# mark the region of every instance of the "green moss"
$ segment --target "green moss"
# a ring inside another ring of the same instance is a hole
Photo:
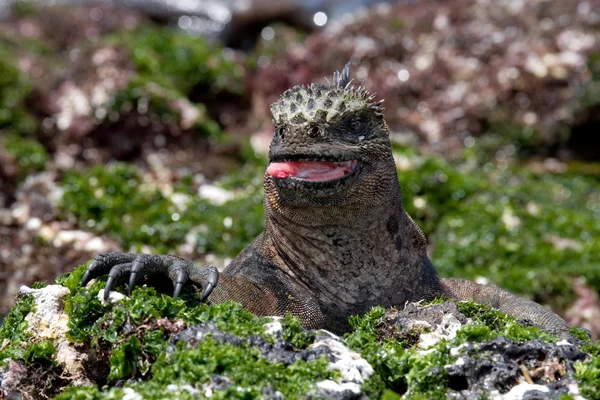
[[[117,93],[112,104],[112,109],[118,112],[127,112],[130,110],[149,110],[154,113],[162,123],[169,124],[173,126],[180,126],[183,118],[181,106],[179,102],[187,98],[181,93],[158,86],[155,82],[148,81],[138,76],[135,76],[129,80],[128,86]],[[193,125],[186,129],[194,128],[194,131],[203,135],[218,136],[222,134],[218,124],[209,117],[206,108],[203,104],[189,102],[185,107],[196,114]],[[147,113],[150,111],[141,111],[141,113]]]
[[[597,355],[587,362],[577,362],[575,365],[575,377],[578,382],[581,395],[587,399],[594,400],[600,399],[600,392],[598,389],[598,384],[600,381],[600,356]]]
[[[9,129],[19,134],[31,134],[35,132],[37,124],[34,118],[28,111],[25,102],[32,92],[32,86],[28,78],[20,71],[15,57],[12,51],[0,41],[0,130],[5,129]]]
[[[145,185],[139,173],[135,167],[124,164],[113,164],[107,167],[97,166],[86,172],[74,171],[67,172],[62,180],[64,194],[60,204],[62,210],[75,216],[82,226],[100,233],[105,233],[120,241],[124,248],[139,249],[146,244],[161,253],[171,252],[186,241],[186,234],[196,232],[196,246],[199,253],[213,252],[223,256],[237,255],[248,243],[262,231],[264,224],[262,205],[262,191],[252,186],[235,198],[222,205],[215,205],[194,196],[185,211],[181,211],[156,188]]]
[[[14,156],[20,168],[19,174],[21,179],[30,173],[41,171],[45,168],[48,156],[44,147],[38,141],[23,138],[15,134],[11,134],[3,141],[7,151]]]
[[[27,348],[29,335],[26,331],[28,325],[25,318],[28,314],[34,310],[35,304],[33,296],[27,295],[18,300],[4,320],[0,328],[0,363],[5,363],[7,359],[26,359],[28,352]]]
[[[535,326],[526,326],[519,324],[516,319],[495,309],[473,302],[458,302],[457,305],[460,311],[467,317],[473,319],[474,323],[466,325],[458,332],[458,336],[465,340],[476,341],[488,340],[498,336],[503,336],[516,341],[523,341],[535,339],[539,339],[546,342],[554,342],[558,341],[558,337],[548,333]]]
[[[312,332],[304,330],[300,322],[299,318],[287,312],[282,322],[283,329],[282,336],[284,340],[292,344],[295,348],[300,349],[307,348],[310,344],[314,342],[315,336]]]
[[[439,156],[429,156],[423,157],[419,156],[409,149],[396,148],[395,152],[397,157],[407,160],[409,166],[402,168],[399,172],[399,178],[403,193],[403,205],[411,217],[417,222],[426,235],[433,234],[442,215],[459,209],[464,199],[472,194],[486,183],[471,171],[472,167],[466,164],[459,168],[450,164]]]
[[[109,39],[118,44],[124,44],[130,52],[138,74],[141,79],[150,82],[154,82],[166,89],[181,93],[187,96],[194,90],[200,89],[208,91],[204,95],[213,96],[222,91],[239,94],[243,94],[243,69],[224,55],[222,48],[208,44],[203,38],[193,37],[186,33],[174,28],[150,24],[147,24],[130,32],[121,32],[113,38]]]
[[[24,359],[27,363],[31,364],[37,361],[49,361],[54,364],[54,356],[56,353],[56,346],[52,342],[48,340],[43,341],[34,343],[31,343],[27,346]]]
[[[422,398],[439,399],[446,398],[447,384],[447,376],[443,366],[451,362],[448,343],[442,342],[435,346],[427,354],[419,353],[416,348],[407,346],[395,339],[379,339],[377,328],[382,322],[386,311],[380,307],[375,307],[363,317],[350,317],[352,332],[345,335],[345,342],[352,349],[360,353],[373,367],[377,373],[362,387],[371,398],[378,398],[387,389],[386,398],[393,398],[393,392],[406,395],[410,399]]]
[[[488,189],[476,193],[458,204],[457,209],[448,213],[440,220],[434,238],[436,245],[433,257],[436,267],[441,275],[473,279],[484,276],[491,282],[518,294],[532,297],[537,301],[551,304],[558,309],[564,309],[573,300],[572,279],[584,275],[587,283],[600,291],[600,253],[594,250],[600,241],[600,221],[594,214],[599,202],[595,189],[599,184],[597,177],[567,174],[561,175],[544,174],[536,175],[517,169],[503,172],[495,170],[488,177],[490,184]]]
[[[111,369],[108,377],[111,379],[115,379],[124,378],[133,375],[143,357],[142,352],[142,347],[139,339],[135,336],[132,336],[112,349],[109,361],[111,366]]]

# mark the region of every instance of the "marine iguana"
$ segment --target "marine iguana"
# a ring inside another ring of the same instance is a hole
[[[342,71],[334,73],[332,82],[293,87],[285,92],[271,107],[275,129],[269,153],[270,162],[264,176],[265,230],[233,260],[220,276],[214,266],[199,267],[177,256],[124,253],[98,254],[88,266],[80,284],[85,285],[91,279],[108,273],[105,297],[118,284],[128,281],[131,292],[139,277],[154,274],[169,276],[175,287],[174,296],[178,296],[185,285],[191,282],[203,287],[202,298],[218,303],[231,299],[241,303],[248,311],[265,316],[282,316],[288,312],[298,316],[305,327],[310,329],[325,328],[337,333],[348,330],[348,316],[366,313],[372,306],[401,307],[407,302],[434,299],[441,296],[455,300],[472,300],[498,309],[519,319],[526,319],[548,330],[565,331],[568,327],[560,317],[538,304],[498,288],[460,279],[440,278],[426,253],[426,240],[424,234],[403,208],[399,183],[389,139],[389,129],[384,119],[382,103],[364,89],[352,85],[347,64]]]

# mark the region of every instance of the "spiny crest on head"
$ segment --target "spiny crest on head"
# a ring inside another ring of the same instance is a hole
[[[334,72],[332,82],[326,79],[327,84],[312,83],[308,86],[296,86],[284,92],[278,101],[271,105],[274,125],[285,123],[296,125],[312,122],[335,122],[346,113],[354,113],[361,110],[368,109],[372,110],[375,115],[382,118],[383,114],[382,100],[374,102],[375,95],[370,93],[361,86],[357,88],[353,86],[350,77],[350,62],[340,71]]]

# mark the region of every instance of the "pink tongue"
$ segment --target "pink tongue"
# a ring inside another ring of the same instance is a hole
[[[317,181],[325,181],[335,179],[343,176],[347,167],[340,166],[330,162],[305,162],[296,161],[292,162],[288,162],[270,163],[266,171],[271,176],[278,178],[297,177],[303,179]]]

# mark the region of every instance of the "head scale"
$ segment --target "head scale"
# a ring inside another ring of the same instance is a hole
[[[296,86],[284,92],[278,101],[271,105],[271,110],[273,117],[273,121],[276,126],[283,124],[301,125],[307,122],[335,122],[346,113],[353,113],[365,109],[371,109],[376,116],[383,118],[383,109],[382,104],[383,100],[374,102],[375,95],[370,93],[362,87],[354,87],[350,78],[350,63],[347,63],[341,72],[336,71],[333,75],[333,81],[326,84],[313,83],[308,86]]]

